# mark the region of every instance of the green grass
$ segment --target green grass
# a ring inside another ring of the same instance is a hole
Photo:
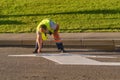
[[[46,18],[50,18],[60,24],[60,32],[120,32],[120,0],[1,0],[0,3],[0,33],[30,33],[35,32],[36,27],[42,19]]]

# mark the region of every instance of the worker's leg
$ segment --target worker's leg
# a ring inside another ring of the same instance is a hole
[[[38,53],[38,45],[37,36],[36,39],[35,50],[34,49],[33,53]],[[37,32],[35,33],[38,35],[41,33]],[[42,45],[41,47],[43,47],[43,42]]]
[[[37,53],[38,47],[38,43],[36,41],[35,48],[35,49],[33,53]]]
[[[53,34],[54,39],[56,43],[56,45],[59,51],[64,52],[65,52],[63,44],[61,40],[58,32],[59,28],[59,26],[57,26],[57,28]]]

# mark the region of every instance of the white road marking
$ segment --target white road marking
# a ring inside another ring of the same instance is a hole
[[[37,57],[37,55],[35,54],[27,54],[23,55],[7,55],[10,57]]]
[[[58,53],[54,54],[56,53],[52,54],[48,53],[43,53],[41,54],[25,54],[21,55],[23,54],[19,55],[7,55],[10,57],[36,57],[49,56],[69,56],[73,54],[65,53],[66,54],[60,53],[61,54]]]
[[[98,61],[97,61],[90,59],[80,56],[76,56],[75,54],[75,56],[73,55],[71,56],[42,56],[45,58],[51,60],[60,64],[84,64],[82,65],[87,64],[88,64],[88,65],[92,63],[92,64],[96,64],[100,62]]]
[[[7,55],[10,57],[43,57],[47,59],[58,63],[64,65],[100,65],[115,66],[120,66],[120,62],[102,62],[87,58],[88,57],[103,58],[116,58],[118,57],[106,56],[101,56],[87,55],[79,55],[66,53],[60,54],[62,53],[53,54],[47,53],[44,53],[40,54],[33,54],[19,55]]]
[[[93,55],[82,55],[80,56],[91,58],[116,58],[118,57],[110,56],[105,56]]]

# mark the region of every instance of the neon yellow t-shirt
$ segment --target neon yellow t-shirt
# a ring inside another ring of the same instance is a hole
[[[50,23],[51,20],[49,19],[43,19],[39,24],[37,27],[36,31],[41,33],[42,37],[43,40],[47,40],[47,34],[46,36],[44,32],[40,32],[40,28],[42,24],[43,25],[44,24],[47,28],[47,30],[53,33],[54,31],[55,30],[51,28]],[[54,21],[54,23],[55,23],[55,22]]]

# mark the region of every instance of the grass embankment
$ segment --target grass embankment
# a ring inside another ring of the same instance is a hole
[[[9,32],[17,33],[22,32],[35,32],[36,27],[42,19],[46,18],[50,18],[54,20],[60,24],[61,28],[60,32],[119,32],[120,30],[120,1],[118,0],[1,0],[0,3],[0,33]]]

